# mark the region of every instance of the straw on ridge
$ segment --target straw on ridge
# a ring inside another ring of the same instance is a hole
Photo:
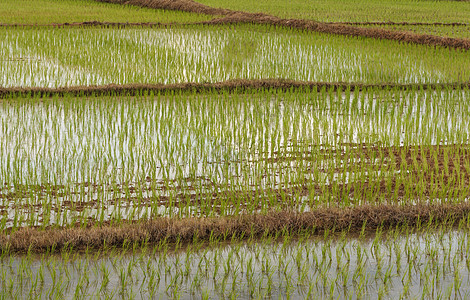
[[[447,221],[457,222],[469,218],[470,204],[465,204],[405,205],[387,205],[371,206],[367,205],[351,208],[319,208],[313,211],[301,213],[290,211],[273,212],[265,214],[243,215],[230,217],[210,218],[189,218],[185,219],[161,218],[147,221],[122,223],[121,225],[113,225],[107,224],[99,226],[91,225],[87,228],[40,229],[28,228],[20,229],[9,235],[4,233],[0,235],[0,248],[5,251],[18,252],[35,251],[39,252],[49,250],[53,248],[58,251],[67,247],[71,247],[75,249],[92,248],[99,248],[105,246],[121,246],[125,243],[140,243],[144,242],[155,243],[164,240],[171,242],[178,240],[184,242],[191,242],[196,236],[198,240],[207,240],[211,238],[252,237],[273,234],[280,231],[295,232],[303,230],[309,230],[314,233],[321,234],[326,230],[358,232],[364,228],[368,230],[375,230],[382,226],[386,228],[404,225],[409,226],[414,226],[432,221],[438,222]]]

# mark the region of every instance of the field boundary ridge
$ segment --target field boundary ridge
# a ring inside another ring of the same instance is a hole
[[[463,221],[467,221],[470,214],[470,204],[466,203],[459,204],[377,205],[365,205],[349,208],[319,208],[313,211],[300,213],[293,211],[275,211],[264,214],[244,215],[214,218],[168,218],[164,217],[151,220],[133,222],[129,221],[114,225],[106,224],[92,224],[85,228],[56,228],[42,230],[34,228],[22,228],[10,234],[4,233],[0,234],[0,247],[3,252],[25,252],[29,251],[40,252],[72,248],[74,249],[101,248],[105,245],[120,247],[127,243],[158,243],[162,241],[171,242],[179,241],[184,243],[214,239],[228,240],[233,237],[244,238],[250,237],[254,238],[284,232],[292,233],[306,231],[316,234],[322,234],[326,231],[357,233],[365,231],[374,231],[380,228],[396,228],[400,226],[419,227],[432,222],[449,222],[454,224]]]
[[[411,84],[400,84],[386,83],[372,84],[356,83],[334,82],[321,82],[299,81],[283,79],[266,79],[262,80],[254,79],[237,79],[220,82],[210,83],[186,83],[164,84],[126,84],[120,85],[116,84],[87,86],[81,86],[50,88],[36,87],[0,87],[0,99],[5,99],[15,97],[47,97],[71,95],[78,96],[96,96],[119,95],[127,95],[132,96],[144,94],[171,94],[177,92],[187,92],[196,93],[217,92],[221,93],[225,92],[232,93],[254,91],[254,92],[268,89],[285,90],[315,90],[320,91],[321,89],[346,90],[355,90],[378,89],[384,90],[388,89],[411,90],[466,89],[470,88],[470,82],[464,83]]]

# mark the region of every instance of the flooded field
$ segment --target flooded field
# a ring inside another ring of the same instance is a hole
[[[0,103],[0,136],[3,142],[0,146],[0,211],[3,217],[0,225],[3,230],[22,227],[57,226],[114,220],[144,220],[159,216],[178,217],[224,216],[282,210],[310,211],[323,206],[349,207],[366,204],[401,204],[466,202],[469,194],[470,163],[468,90],[421,91],[383,91],[377,89],[365,91],[276,92],[268,91],[252,94],[227,94],[121,97],[107,97],[35,99],[8,99]]]
[[[189,245],[128,245],[126,250],[109,249],[101,252],[77,253],[70,249],[59,254],[3,256],[0,260],[0,295],[7,298],[27,295],[37,298],[116,298],[151,299],[170,298],[174,299],[267,298],[307,299],[318,298],[376,298],[376,296],[388,298],[467,298],[470,294],[470,271],[468,223],[462,222],[457,229],[439,225],[425,226],[417,232],[411,232],[405,227],[383,232],[352,237],[344,233],[326,234],[321,238],[314,238],[305,233],[299,238],[294,239],[287,235],[246,242],[235,240],[228,244],[213,240],[210,244],[196,243]]]
[[[231,10],[187,0],[109,0],[103,1],[9,0],[0,6],[6,17],[0,25],[0,299],[282,299],[439,299],[470,298],[470,81],[470,43],[465,37],[465,13],[446,3],[406,3],[413,11],[368,0],[363,7],[347,14],[348,4],[330,16],[322,13],[340,5],[333,0],[322,3],[282,3],[271,0],[273,15]],[[379,12],[385,8],[396,23],[385,21]],[[397,30],[396,25],[416,32]],[[299,19],[282,19],[278,16],[291,16]],[[329,20],[339,23],[323,23],[315,20]],[[444,17],[436,24],[436,13]],[[242,9],[242,1],[233,5]]]
[[[457,82],[470,78],[470,61],[468,53],[464,51],[405,44],[392,41],[342,37],[266,26],[241,25],[236,27],[226,26],[190,26],[181,28],[157,29],[130,28],[126,29],[82,28],[54,29],[0,29],[0,87],[62,87],[67,86],[142,83],[217,82],[234,79],[288,78],[294,80],[328,82],[396,83],[440,83]]]

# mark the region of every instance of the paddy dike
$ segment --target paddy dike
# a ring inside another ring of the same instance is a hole
[[[50,88],[33,87],[29,88],[15,87],[8,88],[0,87],[0,99],[5,99],[15,97],[46,97],[72,95],[75,96],[95,96],[120,95],[133,96],[152,93],[157,94],[173,94],[177,92],[205,93],[208,92],[243,92],[264,90],[268,89],[285,90],[315,90],[320,91],[321,89],[334,90],[348,90],[352,91],[356,90],[360,91],[368,89],[397,90],[439,90],[462,89],[470,88],[470,82],[466,83],[458,83],[454,82],[450,83],[426,84],[395,84],[391,83],[375,84],[351,83],[317,82],[300,81],[281,79],[237,79],[220,82],[208,83],[188,83],[166,84],[113,84],[97,86],[81,86]]]
[[[206,25],[215,22],[221,22],[224,18],[220,19],[214,19],[213,21],[209,21],[186,23],[172,23],[150,22],[110,22],[96,21],[74,22],[39,24],[17,23],[9,24],[11,23],[0,23],[0,27],[14,28],[19,27],[55,27],[59,28],[70,27],[101,27],[108,28],[147,27],[166,28],[196,25]],[[453,23],[433,22],[393,22],[389,21],[387,22],[324,22],[324,24],[337,25],[368,26],[435,26],[458,27],[469,27],[470,24],[457,22]]]
[[[294,232],[313,231],[318,234],[322,234],[326,231],[347,231],[351,233],[365,231],[374,231],[380,228],[395,228],[400,226],[419,227],[437,223],[450,223],[457,224],[462,220],[466,220],[470,212],[470,204],[456,204],[452,205],[387,205],[371,206],[367,205],[351,208],[319,208],[314,211],[301,213],[287,211],[229,217],[209,218],[189,218],[185,219],[167,218],[160,218],[148,221],[128,222],[123,222],[119,225],[106,224],[102,225],[90,225],[86,227],[41,230],[32,228],[23,228],[8,235],[4,233],[0,235],[0,247],[2,251],[19,252],[35,251],[40,252],[53,250],[58,251],[68,248],[78,249],[110,247],[136,243],[181,242],[185,243],[194,241],[229,240],[233,237],[242,238],[251,238],[272,235],[281,232]]]
[[[210,7],[200,3],[190,0],[95,0],[99,2],[113,3],[127,5],[132,5],[144,7],[149,8],[171,10],[175,10],[196,13],[214,15],[225,15],[235,12],[228,9]]]

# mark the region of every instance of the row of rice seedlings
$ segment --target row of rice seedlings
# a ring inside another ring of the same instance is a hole
[[[141,244],[125,244],[123,250],[107,249],[100,252],[86,252],[82,255],[70,248],[62,251],[60,255],[43,254],[39,256],[31,253],[15,256],[3,254],[0,260],[0,294],[2,298],[21,298],[25,296],[36,298],[59,298],[70,297],[79,298],[104,297],[144,298],[155,297],[186,298],[191,297],[214,298],[332,298],[362,298],[372,294],[382,297],[407,299],[416,297],[433,298],[464,298],[469,296],[470,256],[468,221],[462,220],[457,228],[431,222],[420,226],[416,232],[411,232],[406,225],[384,232],[380,228],[371,236],[362,234],[357,238],[351,238],[346,232],[336,233],[327,231],[321,238],[312,238],[311,232],[280,232],[275,236],[266,236],[256,242],[243,242],[234,236],[228,245],[216,239],[211,240],[209,245],[198,242],[184,246],[178,241],[174,244],[163,241],[157,245]]]
[[[125,220],[143,220],[160,216],[177,217],[222,216],[290,209],[308,211],[323,206],[352,206],[366,204],[402,204],[460,202],[467,200],[470,170],[468,138],[469,111],[468,90],[414,91],[383,91],[372,89],[361,92],[323,90],[316,92],[297,91],[281,92],[266,90],[255,94],[147,95],[132,97],[111,97],[31,99],[7,99],[0,104],[0,177],[2,181],[0,189],[0,228],[12,230],[27,226],[65,226],[110,221],[119,223]]]
[[[216,82],[234,79],[251,79],[282,78],[295,80],[333,82],[396,83],[421,83],[466,82],[470,77],[470,65],[469,52],[420,45],[402,44],[393,41],[335,36],[259,25],[242,25],[238,26],[194,26],[165,29],[132,28],[124,29],[82,28],[42,29],[0,29],[0,86],[42,87],[142,83]]]

